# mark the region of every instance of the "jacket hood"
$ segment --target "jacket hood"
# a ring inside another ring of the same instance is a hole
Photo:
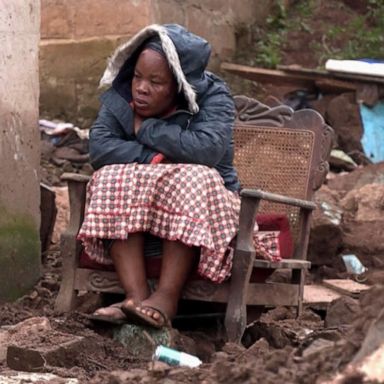
[[[204,39],[188,31],[182,26],[175,24],[170,24],[162,25],[154,24],[146,27],[140,31],[129,40],[118,47],[109,60],[105,71],[100,81],[100,86],[111,85],[124,97],[130,97],[130,86],[136,61],[143,47],[147,41],[155,36],[159,37],[163,51],[178,84],[178,90],[185,98],[189,110],[193,113],[197,113],[199,109],[196,99],[199,95],[204,92],[207,86],[207,81],[205,72],[209,59],[211,51],[209,43]]]

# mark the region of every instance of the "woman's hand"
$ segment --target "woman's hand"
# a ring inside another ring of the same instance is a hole
[[[143,118],[141,117],[136,113],[134,115],[134,131],[136,135],[137,135],[141,127],[142,121],[143,123]]]

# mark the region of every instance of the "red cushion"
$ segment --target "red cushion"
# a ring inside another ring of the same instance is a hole
[[[278,231],[280,232],[278,237],[280,249],[280,253],[282,258],[292,258],[293,254],[293,241],[288,218],[285,214],[261,214],[257,215],[256,220],[259,226],[259,231]]]
[[[282,258],[291,258],[293,253],[293,242],[289,226],[288,218],[283,214],[259,214],[256,218],[260,231],[279,231],[280,233],[278,237],[281,255]],[[105,270],[114,271],[114,265],[106,265],[98,263],[90,259],[88,255],[82,250],[80,257],[79,266],[83,268],[87,268],[99,270]],[[148,278],[155,278],[159,276],[161,265],[161,256],[156,257],[148,257],[145,261],[147,274]],[[198,278],[197,274],[191,278],[196,279]]]

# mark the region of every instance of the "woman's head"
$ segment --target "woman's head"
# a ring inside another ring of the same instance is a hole
[[[175,107],[177,95],[177,83],[165,57],[159,50],[151,48],[150,45],[141,52],[135,65],[131,88],[133,105],[136,113],[142,117],[162,117]]]

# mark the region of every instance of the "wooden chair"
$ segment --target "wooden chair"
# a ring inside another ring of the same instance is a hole
[[[287,106],[279,105],[269,107],[245,96],[237,96],[235,100],[238,113],[234,134],[235,146],[235,163],[242,184],[240,220],[231,279],[219,285],[202,280],[191,280],[184,288],[182,298],[212,302],[227,303],[225,321],[228,340],[239,343],[246,326],[246,305],[279,306],[296,306],[299,315],[302,309],[303,292],[305,273],[311,264],[306,259],[310,228],[311,212],[317,207],[312,200],[314,191],[320,187],[328,171],[327,159],[329,155],[333,139],[333,131],[316,111],[307,109],[295,112]],[[63,260],[63,276],[60,290],[56,302],[56,311],[63,312],[71,310],[75,304],[77,291],[88,291],[118,293],[123,293],[116,275],[113,271],[98,270],[80,267],[79,260],[82,245],[75,239],[82,222],[85,204],[86,188],[89,177],[77,174],[64,174],[62,178],[68,182],[70,203],[70,223],[61,240],[61,252]],[[255,258],[255,252],[252,242],[252,232],[257,212],[282,212],[287,215],[294,241],[294,257],[275,263]],[[251,273],[256,271],[276,270],[281,268],[292,270],[291,283],[250,282]]]

